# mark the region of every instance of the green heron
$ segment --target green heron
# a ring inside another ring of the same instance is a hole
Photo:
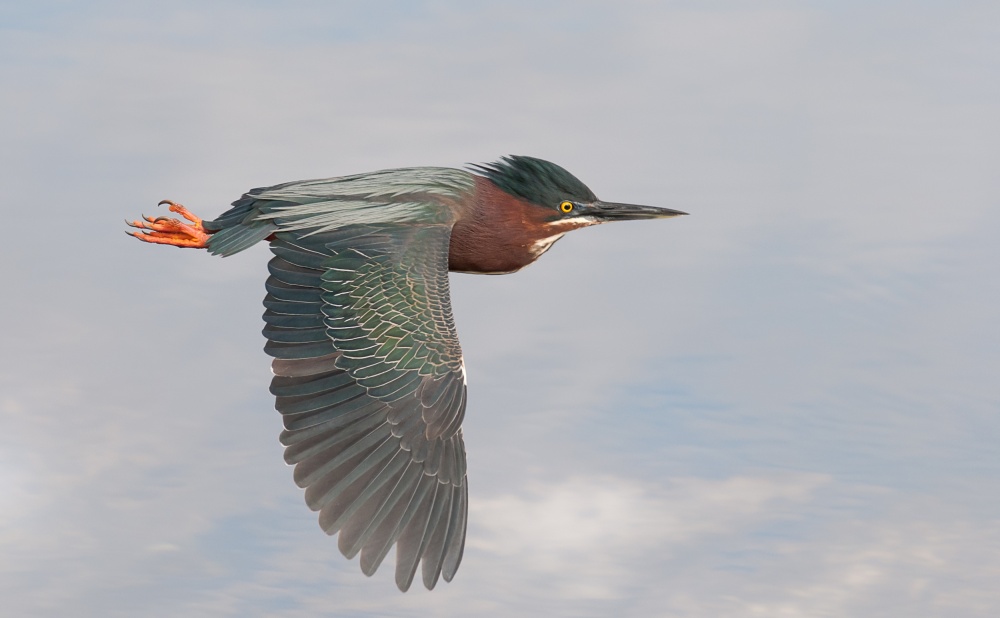
[[[467,518],[466,457],[461,427],[466,407],[466,372],[450,306],[448,271],[491,274],[512,273],[535,261],[568,231],[610,221],[662,218],[686,214],[677,210],[600,201],[586,185],[560,166],[529,156],[509,156],[490,164],[470,166],[469,170],[425,167],[387,170],[336,178],[292,182],[248,191],[217,219],[204,222],[177,203],[162,201],[189,222],[153,216],[130,222],[135,237],[146,242],[203,249],[227,257],[267,239],[274,256],[268,264],[264,319],[265,351],[273,357],[271,390],[285,427],[279,438],[309,507],[319,513],[320,527],[331,535],[339,532],[338,547],[348,559],[359,553],[362,572],[372,575],[395,543],[397,551],[395,581],[402,592],[408,589],[421,562],[423,585],[432,590],[440,576],[451,582],[463,555]]]

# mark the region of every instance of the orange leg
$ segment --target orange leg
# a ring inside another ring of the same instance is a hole
[[[126,233],[145,242],[192,248],[205,248],[210,234],[204,230],[201,219],[191,213],[183,206],[168,200],[162,200],[158,205],[169,204],[169,210],[180,215],[192,224],[185,223],[179,220],[165,217],[151,217],[143,215],[143,220],[126,221],[127,225],[138,230]]]

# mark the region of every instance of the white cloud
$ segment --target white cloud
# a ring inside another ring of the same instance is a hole
[[[633,580],[647,578],[639,572],[649,568],[649,555],[655,555],[660,560],[670,560],[678,548],[706,542],[706,537],[732,534],[774,514],[769,510],[788,502],[803,502],[827,479],[800,475],[782,479],[741,477],[722,480],[688,478],[669,479],[661,484],[610,476],[592,478],[575,478],[555,484],[530,483],[525,494],[498,496],[473,503],[470,516],[480,536],[471,538],[469,546],[507,560],[508,568],[523,570],[526,581],[539,574],[574,597],[614,598],[623,595]]]

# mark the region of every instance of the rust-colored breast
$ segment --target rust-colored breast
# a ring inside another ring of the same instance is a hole
[[[573,226],[560,225],[557,214],[551,209],[540,207],[506,193],[488,179],[477,177],[474,201],[453,227],[449,255],[449,270],[462,272],[498,274],[514,272],[533,262],[556,240]]]

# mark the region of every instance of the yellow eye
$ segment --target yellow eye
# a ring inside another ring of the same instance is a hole
[[[574,204],[569,201],[562,201],[559,207],[563,213],[570,213],[574,208]]]

